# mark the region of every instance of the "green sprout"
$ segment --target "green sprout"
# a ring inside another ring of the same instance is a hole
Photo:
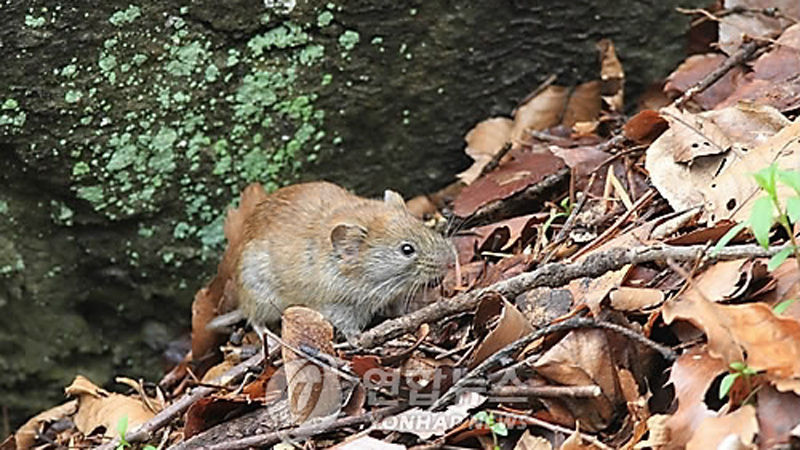
[[[768,270],[772,271],[783,263],[788,257],[793,255],[800,270],[800,250],[791,225],[800,220],[800,172],[779,169],[774,163],[753,175],[757,184],[766,193],[754,202],[749,218],[733,227],[719,240],[712,250],[712,256],[716,254],[744,229],[749,227],[759,245],[765,248],[769,248],[769,232],[776,223],[789,235],[790,244],[772,257],[768,263]],[[779,198],[777,192],[778,182],[791,188],[797,195],[787,198],[784,205]]]
[[[497,436],[508,436],[508,430],[505,423],[496,421],[492,413],[484,411],[480,411],[473,416],[474,421],[486,424],[486,425],[492,433],[494,446],[494,450],[500,450]]]
[[[127,415],[123,415],[125,416],[120,417],[117,423],[117,431],[119,435],[119,442],[116,447],[116,450],[123,450],[132,445],[127,441],[126,436],[127,429],[128,425],[128,419]]]
[[[719,398],[722,399],[727,396],[737,378],[742,378],[746,385],[748,391],[752,391],[751,386],[750,378],[758,373],[755,370],[751,368],[744,362],[732,362],[729,366],[733,372],[728,374],[722,379],[719,390]]]

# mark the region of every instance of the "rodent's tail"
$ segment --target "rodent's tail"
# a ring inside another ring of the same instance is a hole
[[[232,311],[215,317],[206,324],[206,330],[217,332],[223,332],[246,317],[244,315],[239,308]]]

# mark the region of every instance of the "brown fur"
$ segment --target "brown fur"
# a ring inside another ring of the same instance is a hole
[[[241,309],[249,320],[258,327],[276,322],[285,308],[292,305],[304,305],[319,310],[338,328],[348,334],[355,333],[365,326],[375,313],[442,275],[455,254],[450,243],[426,227],[409,213],[398,194],[388,193],[384,201],[360,198],[333,184],[322,182],[292,185],[277,191],[258,204],[244,222],[244,239],[236,261],[234,282]],[[401,248],[404,244],[410,244],[415,250],[412,256],[405,255]]]

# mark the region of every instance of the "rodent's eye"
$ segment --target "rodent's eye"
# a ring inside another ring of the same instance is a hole
[[[400,250],[405,256],[410,256],[414,254],[416,250],[415,249],[412,245],[408,243],[405,243],[401,245]]]

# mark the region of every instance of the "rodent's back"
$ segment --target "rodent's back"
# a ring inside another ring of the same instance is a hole
[[[338,328],[362,328],[375,312],[396,298],[408,294],[433,279],[442,276],[444,268],[452,259],[452,247],[445,239],[426,227],[409,213],[397,194],[389,193],[384,201],[360,198],[331,183],[316,182],[291,186],[278,190],[261,203],[245,225],[245,246],[241,254],[237,283],[240,305],[251,321],[266,323],[277,321],[283,309],[291,305],[302,304],[318,309],[331,319]]]

